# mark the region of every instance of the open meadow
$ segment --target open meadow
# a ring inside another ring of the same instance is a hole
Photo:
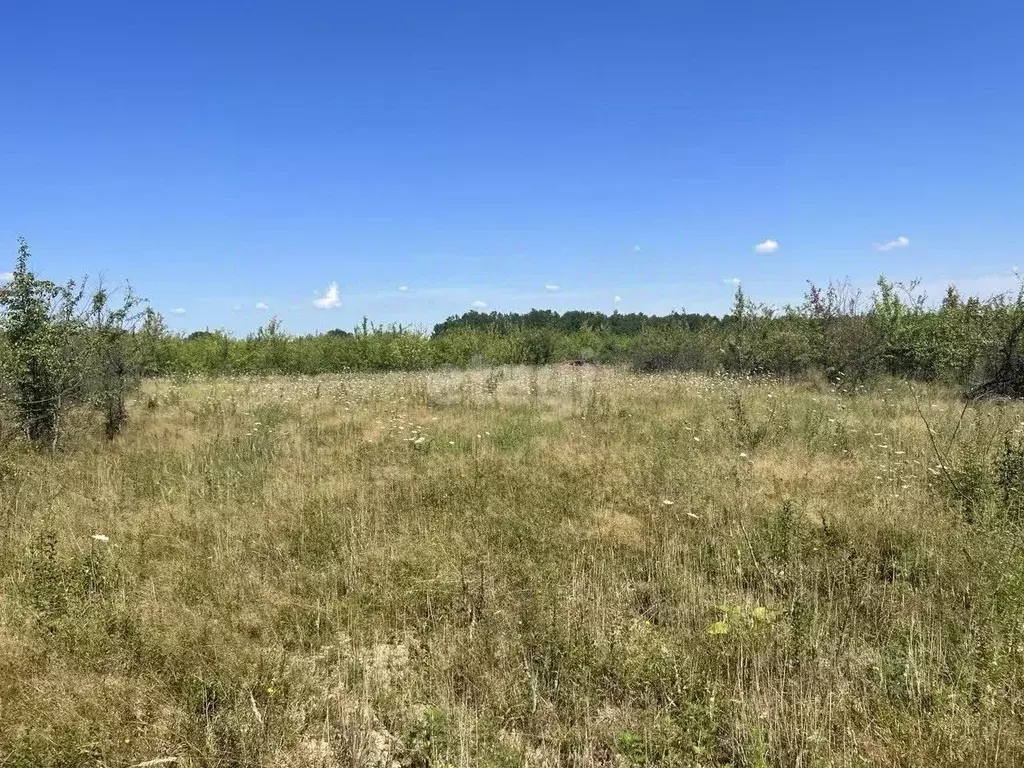
[[[213,766],[433,766],[987,766],[1024,764],[1024,569],[1019,522],[1024,519],[1024,408],[1010,403],[971,406],[938,387],[892,381],[866,389],[689,375],[638,375],[616,367],[559,367],[287,377],[147,381],[131,403],[127,428],[109,444],[97,430],[79,432],[55,455],[11,447],[0,455],[0,765],[9,767],[170,765]]]

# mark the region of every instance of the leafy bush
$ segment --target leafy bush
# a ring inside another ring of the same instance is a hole
[[[126,421],[125,394],[138,380],[137,337],[128,329],[140,301],[127,289],[120,306],[113,308],[110,293],[101,286],[88,297],[85,288],[72,281],[62,285],[38,278],[30,269],[30,251],[25,240],[20,239],[15,269],[10,284],[0,287],[0,329],[4,342],[1,390],[13,407],[16,420],[27,439],[37,445],[55,447],[68,409],[76,405],[89,405],[103,412],[107,437],[115,436]]]

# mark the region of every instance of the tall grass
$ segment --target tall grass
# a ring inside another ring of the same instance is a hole
[[[7,451],[0,464],[0,765],[125,766],[168,757],[188,766],[967,766],[1024,764],[1024,563],[1020,555],[1021,407],[987,405],[967,410],[940,388],[893,383],[843,394],[829,386],[659,374],[590,367],[148,382],[132,407],[131,429],[110,444],[98,437],[55,455]]]

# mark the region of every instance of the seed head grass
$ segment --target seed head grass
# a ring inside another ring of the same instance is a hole
[[[287,378],[178,379],[147,382],[119,438],[83,437],[56,455],[8,450],[0,466],[0,766],[132,766],[939,766],[1024,765],[1024,569],[1011,480],[997,488],[992,477],[1017,477],[1006,446],[1018,445],[1024,411],[1014,404],[967,409],[938,387],[910,391],[893,382],[845,396],[826,385],[659,374],[581,366]],[[922,402],[934,441],[917,411]]]

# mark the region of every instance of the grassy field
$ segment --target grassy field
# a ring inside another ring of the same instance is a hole
[[[134,405],[128,432],[113,443],[81,437],[56,456],[7,451],[0,464],[0,766],[125,766],[174,757],[178,766],[969,766],[1024,765],[1024,577],[1016,483],[1024,474],[1024,452],[1014,448],[1024,409],[1010,404],[967,409],[942,391],[893,383],[849,395],[830,387],[682,376],[636,376],[620,370],[587,367],[148,383]]]

